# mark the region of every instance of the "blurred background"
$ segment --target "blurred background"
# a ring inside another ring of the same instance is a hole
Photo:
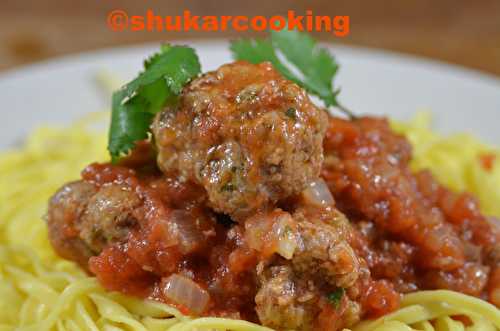
[[[481,70],[493,74],[500,75],[500,0],[403,0],[383,1],[349,0],[342,1],[330,0],[306,0],[286,1],[264,0],[177,1],[99,0],[0,0],[0,72],[21,65],[57,56],[103,48],[147,42],[181,39],[234,38],[240,36],[250,36],[256,34],[249,32],[239,34],[235,31],[219,32],[115,32],[110,30],[106,23],[107,14],[113,9],[123,9],[131,15],[144,15],[147,9],[151,9],[158,15],[179,15],[187,8],[195,15],[284,15],[291,8],[300,14],[311,8],[316,15],[350,15],[350,35],[345,38],[336,38],[325,32],[316,34],[316,38],[337,43],[385,49],[428,57]]]

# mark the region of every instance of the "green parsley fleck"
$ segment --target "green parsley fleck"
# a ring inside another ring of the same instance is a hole
[[[338,288],[332,292],[328,295],[328,299],[333,306],[337,309],[339,308],[343,295],[344,297],[345,291],[343,288]]]
[[[297,118],[297,113],[296,109],[291,107],[292,108],[288,108],[285,112],[285,115],[294,120],[298,119]]]

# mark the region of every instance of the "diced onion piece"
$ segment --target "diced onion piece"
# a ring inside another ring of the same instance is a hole
[[[184,276],[177,274],[173,274],[164,280],[163,281],[163,294],[167,299],[183,306],[192,312],[198,315],[204,312],[208,305],[210,297],[207,291],[202,288],[192,280]]]
[[[269,233],[271,228],[271,224],[268,219],[266,215],[261,215],[257,214],[245,222],[245,240],[249,247],[257,251],[262,252],[268,242],[266,239]]]
[[[302,193],[304,199],[306,203],[319,206],[329,206],[334,205],[334,200],[332,195],[327,185],[323,179],[318,179],[310,183],[308,188],[305,189]]]
[[[298,245],[298,239],[297,228],[293,219],[290,214],[285,213],[279,217],[277,221],[273,227],[277,236],[278,240],[278,244],[276,250],[278,254],[287,259],[291,259]]]
[[[189,212],[182,210],[175,210],[171,212],[169,221],[172,229],[177,240],[180,250],[182,254],[188,254],[193,252],[197,250],[203,243],[204,239],[203,235],[196,225],[196,220]]]
[[[260,252],[264,257],[268,257],[275,253],[277,253],[286,258],[290,259],[298,245],[297,225],[289,213],[277,209],[267,214],[258,214],[252,217],[245,222],[245,239],[250,248],[254,249]]]

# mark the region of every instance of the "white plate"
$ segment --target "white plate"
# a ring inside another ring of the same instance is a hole
[[[390,53],[357,48],[335,46],[331,48],[341,66],[335,85],[343,87],[339,98],[346,106],[359,114],[383,114],[406,120],[419,109],[430,109],[435,115],[436,129],[446,133],[457,131],[472,132],[488,142],[500,145],[500,80],[490,76],[441,63],[428,61]],[[0,131],[0,150],[13,145],[35,127],[44,124],[63,124],[78,118],[86,113],[105,109],[109,103],[95,84],[95,76],[99,71],[106,70],[126,79],[132,78],[140,69],[143,59],[157,49],[159,45],[145,45],[138,47],[113,49],[61,58],[23,68],[0,75],[0,121],[2,127]],[[197,49],[205,71],[231,60],[227,43],[222,41],[188,43]]]

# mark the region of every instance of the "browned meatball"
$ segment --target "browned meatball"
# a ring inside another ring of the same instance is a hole
[[[360,319],[362,313],[360,304],[355,301],[359,294],[356,286],[358,280],[366,280],[370,273],[361,259],[357,257],[349,242],[352,229],[344,215],[337,211],[334,206],[323,207],[313,206],[299,206],[292,215],[279,209],[266,214],[258,214],[245,221],[245,241],[252,248],[267,256],[272,252],[277,252],[268,264],[262,264],[257,268],[258,280],[258,291],[255,299],[257,312],[260,320],[264,325],[278,329],[315,330],[336,330],[342,327],[351,325]],[[337,291],[347,294],[340,297],[338,302],[331,302],[330,296]]]
[[[229,214],[238,219],[270,203],[280,200],[303,190],[307,183],[318,176],[322,161],[322,142],[327,121],[326,114],[311,102],[304,90],[295,84],[285,79],[268,63],[256,65],[242,62],[223,65],[217,70],[206,74],[190,83],[184,90],[178,105],[168,107],[156,117],[152,127],[159,152],[158,161],[159,167],[165,172],[178,172],[183,179],[202,185],[207,191],[211,206],[217,211]]]
[[[101,252],[109,243],[123,241],[128,235],[131,228],[136,225],[137,221],[133,214],[135,209],[141,205],[141,200],[138,195],[129,186],[121,184],[112,184],[101,187],[98,192],[89,199],[86,209],[76,227],[79,231],[79,235],[92,250],[97,253]]]
[[[339,287],[346,288],[353,286],[360,274],[360,261],[349,243],[349,238],[351,229],[348,221],[343,214],[335,210],[325,211],[321,213],[312,213],[305,210],[299,210],[292,215],[297,222],[301,241],[301,245],[294,255],[292,261],[293,266],[296,271],[302,274],[308,274],[310,278],[319,278],[331,285]]]
[[[124,185],[112,184],[97,188],[93,184],[83,181],[76,181],[63,186],[50,200],[47,219],[49,231],[49,237],[54,248],[62,257],[73,260],[86,267],[88,258],[99,253],[110,243],[123,241],[128,235],[130,228],[135,225],[136,221],[132,214],[135,209],[142,203],[137,194]]]
[[[255,299],[257,313],[262,324],[273,328],[303,330],[312,330],[315,317],[319,314],[319,308],[317,305],[317,289],[312,285],[308,288],[307,284],[302,282],[299,286],[298,280],[294,278],[294,274],[292,270],[289,266],[274,266],[259,272],[259,283],[260,287]]]
[[[360,304],[352,300],[346,295],[338,296],[338,302],[331,301],[332,292],[327,292],[317,283],[311,281],[306,277],[293,271],[292,267],[285,265],[277,265],[258,271],[259,289],[255,298],[257,314],[262,324],[280,330],[300,330],[304,331],[315,330],[334,331],[346,326],[350,326],[359,321],[361,310]]]
[[[76,227],[78,221],[85,210],[90,199],[97,191],[94,185],[81,181],[76,181],[68,184],[64,186],[50,198],[47,218],[49,238],[53,247],[60,256],[77,262],[86,268],[88,259],[94,254],[92,250],[79,236],[79,232]]]

